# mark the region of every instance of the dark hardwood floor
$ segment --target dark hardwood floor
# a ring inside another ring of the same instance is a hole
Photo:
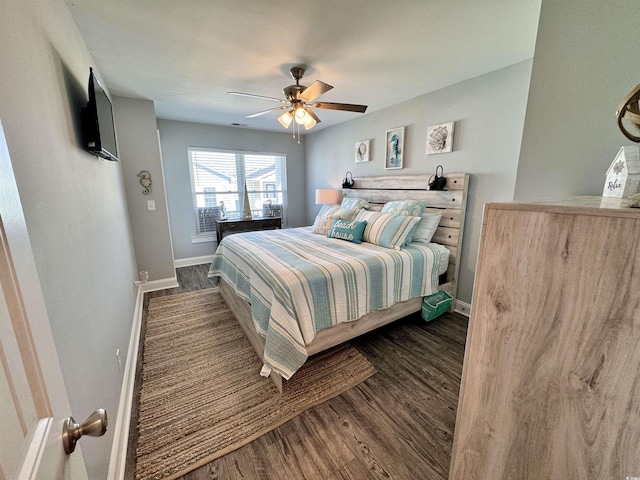
[[[209,270],[209,264],[204,264],[202,265],[198,265],[180,268],[176,268],[176,275],[179,286],[174,288],[156,291],[147,293],[148,299],[161,296],[171,295],[214,287],[213,281],[206,277]],[[146,309],[146,303],[148,300],[144,304]]]
[[[351,342],[375,365],[377,373],[364,382],[341,395],[309,410],[255,441],[184,476],[181,480],[240,479],[246,480],[259,479],[361,480],[370,479],[446,479],[448,474],[467,327],[467,318],[454,313],[445,315],[427,324],[417,313],[361,337]],[[180,287],[146,294],[144,323],[148,298],[212,287],[206,276],[208,265],[177,269]],[[140,380],[137,376],[127,470],[133,479],[135,456],[137,405]]]

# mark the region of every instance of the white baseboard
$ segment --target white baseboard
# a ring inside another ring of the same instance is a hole
[[[157,280],[149,281],[145,283],[140,283],[138,286],[142,288],[142,293],[160,290],[178,287],[179,285],[175,276],[170,278],[162,279]]]
[[[141,331],[144,293],[142,284],[138,286],[132,326],[120,397],[114,430],[114,434],[107,479],[112,480],[124,480],[126,464],[129,432],[137,363],[138,351]]]
[[[456,300],[455,304],[455,308],[454,311],[468,317],[470,317],[471,309],[471,305],[467,303],[460,300]]]
[[[211,263],[212,259],[213,259],[213,255],[206,255],[208,256],[193,257],[189,258],[177,259],[174,260],[174,264],[175,268]]]
[[[127,456],[128,440],[133,399],[138,354],[142,323],[144,293],[179,286],[176,277],[157,280],[137,284],[136,299],[126,362],[124,371],[120,397],[116,419],[108,473],[108,480],[124,480]]]

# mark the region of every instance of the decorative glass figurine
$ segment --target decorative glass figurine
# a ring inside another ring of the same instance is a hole
[[[251,208],[249,200],[247,188],[246,184],[246,180],[245,182],[244,195],[243,215],[243,219],[247,220],[251,220],[252,218]]]

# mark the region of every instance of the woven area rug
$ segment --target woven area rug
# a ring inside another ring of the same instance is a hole
[[[270,380],[260,377],[261,362],[228,307],[215,288],[150,299],[144,345],[136,459],[136,479],[175,479],[254,440],[308,409],[340,394],[371,376],[376,370],[354,347],[346,344],[313,357],[288,381],[284,382],[283,395],[279,394]]]

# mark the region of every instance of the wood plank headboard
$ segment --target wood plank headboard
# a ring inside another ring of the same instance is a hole
[[[354,178],[354,185],[352,189],[342,189],[343,196],[363,198],[373,205],[375,210],[379,210],[385,202],[396,200],[425,200],[427,204],[426,212],[442,212],[443,216],[432,241],[447,246],[450,252],[449,267],[447,273],[447,282],[441,287],[456,298],[466,205],[468,189],[469,175],[465,173],[449,173],[445,176],[447,180],[446,191],[431,191],[426,189],[432,175],[380,176]]]

